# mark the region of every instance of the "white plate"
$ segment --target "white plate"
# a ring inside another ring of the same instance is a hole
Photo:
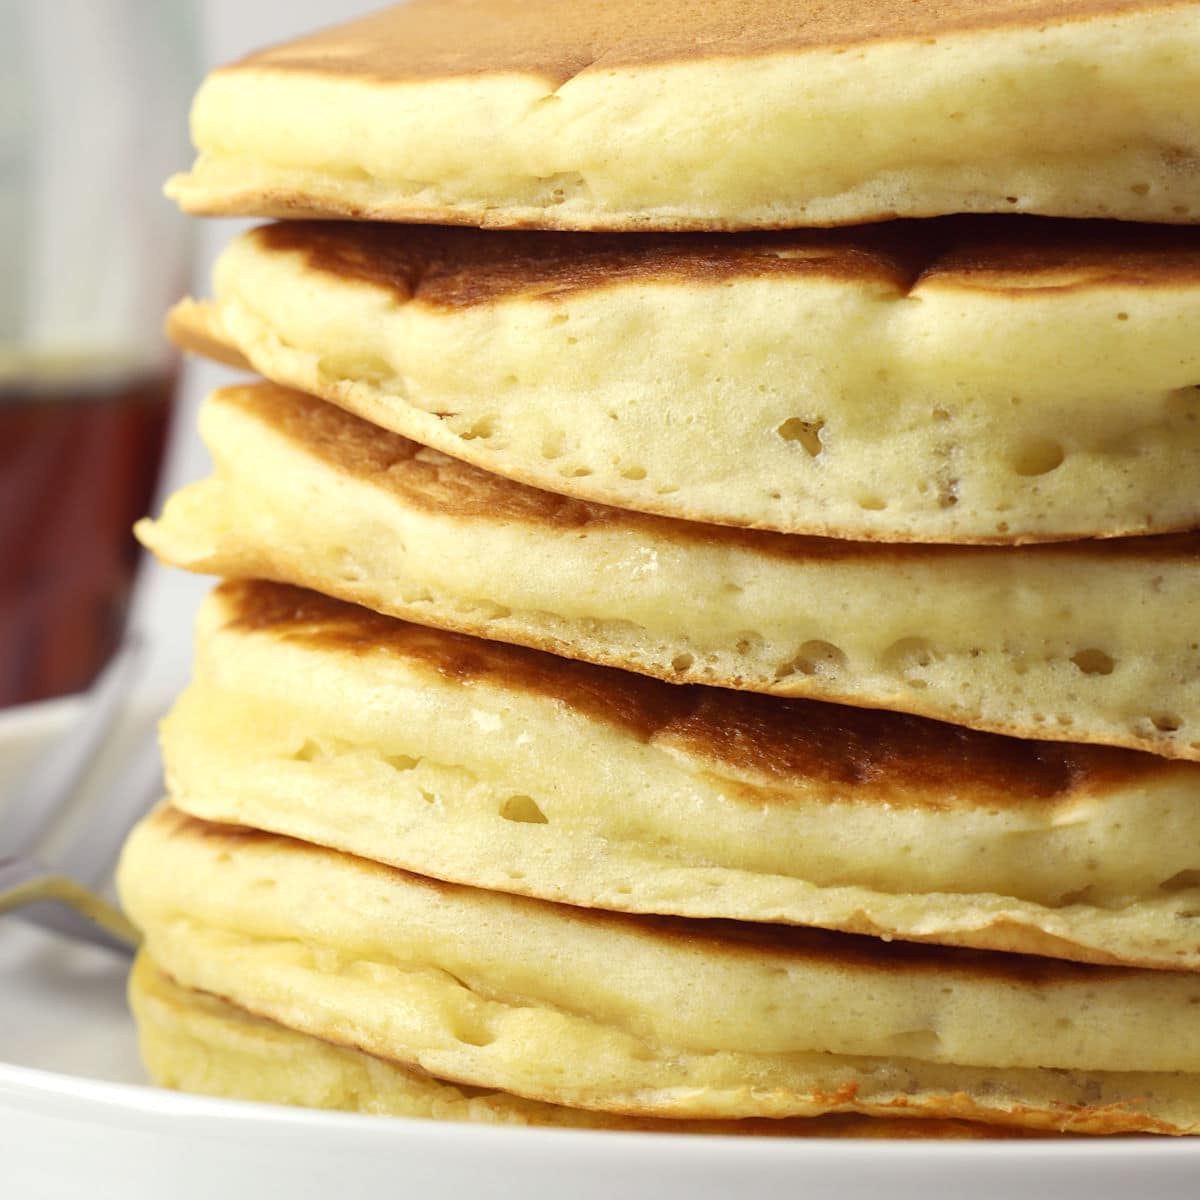
[[[145,1086],[123,997],[125,964],[99,951],[68,945],[9,920],[0,921],[0,1197],[4,1200],[160,1200],[253,1200],[380,1196],[466,1200],[468,1196],[554,1200],[705,1200],[744,1195],[759,1197],[917,1198],[968,1196],[975,1200],[1101,1200],[1105,1197],[1196,1197],[1200,1192],[1200,1142],[1154,1139],[1016,1143],[906,1143],[691,1137],[492,1128],[331,1114],[170,1094]],[[0,791],[37,743],[62,724],[66,708],[58,703],[0,715]]]

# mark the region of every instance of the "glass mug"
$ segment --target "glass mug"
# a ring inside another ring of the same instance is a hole
[[[0,707],[79,690],[89,683],[121,638],[138,555],[129,527],[151,505],[165,440],[178,361],[161,334],[164,309],[187,288],[191,257],[188,225],[161,195],[162,180],[189,159],[185,114],[196,77],[194,8],[184,0],[0,0]]]

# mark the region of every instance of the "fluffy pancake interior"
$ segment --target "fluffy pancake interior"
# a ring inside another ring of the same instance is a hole
[[[1200,604],[1197,539],[1191,535],[1034,547],[885,547],[696,525],[572,501],[497,478],[379,429],[304,395],[264,385],[215,393],[201,413],[201,428],[215,456],[217,474],[170,500],[160,521],[138,525],[139,536],[164,560],[196,570],[297,583],[401,617],[555,651],[681,682],[700,682],[898,710],[1019,736],[1118,744],[1183,758],[1200,758],[1194,678],[1200,669],[1200,648],[1188,633]]]
[[[278,832],[451,881],[600,908],[820,925],[852,931],[1166,967],[1199,967],[1196,803],[1199,768],[1126,751],[1007,739],[899,715],[703,688],[688,688],[400,622],[299,589],[251,581],[221,586],[201,611],[195,679],[162,727],[168,780],[174,804],[197,817]]]
[[[421,1067],[435,1075],[573,1106],[649,1115],[703,1117],[811,1115],[825,1111],[891,1112],[906,1106],[942,1116],[978,1112],[995,1121],[1062,1128],[1183,1131],[1196,1125],[1199,1110],[1191,1031],[1198,984],[1192,975],[1110,969],[915,947],[752,925],[622,917],[441,884],[266,834],[206,825],[163,809],[138,827],[125,850],[120,873],[121,896],[154,958],[174,978],[303,1032]]]
[[[215,272],[216,304],[181,306],[171,322],[177,341],[206,353],[239,351],[265,376],[340,404],[363,418],[509,478],[585,499],[701,521],[883,541],[1014,542],[1162,531],[1196,524],[1200,433],[1200,234],[1177,230],[995,218],[990,221],[899,222],[863,230],[718,239],[499,233],[383,225],[288,222],[246,234],[225,250]]]
[[[217,997],[179,987],[142,954],[130,978],[130,1001],[138,1023],[141,1051],[149,1072],[160,1085],[209,1095],[392,1116],[498,1124],[750,1136],[976,1139],[1021,1136],[996,1126],[952,1121],[896,1118],[882,1121],[853,1116],[767,1121],[671,1121],[622,1117],[548,1104],[443,1081],[250,1015]]]
[[[191,174],[172,181],[169,191],[191,212],[326,216],[588,229],[726,229],[836,224],[963,211],[1008,211],[1175,222],[1196,221],[1194,110],[1200,15],[1194,3],[1093,2],[927,6],[876,3],[719,5],[619,3],[576,16],[551,0],[419,0],[378,16],[264,53],[210,76],[196,97],[192,125],[200,157]],[[662,33],[648,60],[645,29]]]

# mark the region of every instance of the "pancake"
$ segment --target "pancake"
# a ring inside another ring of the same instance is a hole
[[[215,303],[178,305],[169,324],[181,346],[243,359],[272,380],[316,394],[384,427],[505,477],[587,500],[697,521],[866,540],[1006,543],[1161,532],[1200,525],[1200,230],[998,218],[891,223],[866,230],[710,237],[493,233],[448,228],[293,222],[261,228],[236,239],[217,264]]]
[[[679,1119],[808,1116],[830,1112],[968,1117],[1000,1124],[1093,1133],[1200,1131],[1200,1049],[1195,1016],[1200,984],[1194,975],[1101,967],[868,940],[801,929],[607,914],[440,883],[261,832],[203,824],[164,807],[140,824],[126,846],[118,876],[122,899],[153,960],[173,979],[300,1032],[424,1070],[435,1077],[553,1103],[623,1115]]]
[[[945,0],[915,5],[905,0],[725,0],[619,0],[601,5],[574,5],[548,0],[418,0],[253,56],[209,76],[196,98],[191,125],[200,156],[191,174],[172,180],[167,191],[192,213],[342,216],[370,219],[569,229],[725,230],[856,223],[905,216],[1011,211],[1177,223],[1195,222],[1200,136],[1200,10],[1194,0]]]
[[[574,501],[506,481],[377,428],[302,394],[264,385],[219,391],[203,407],[200,426],[217,462],[216,475],[175,495],[158,522],[139,523],[138,534],[163,560],[192,570],[299,584],[391,615],[666,678],[903,711],[987,730],[1040,739],[1116,744],[1180,758],[1200,759],[1200,645],[1193,634],[1200,609],[1200,537],[1187,535],[1016,548],[867,545],[692,524]]]
[[[276,832],[444,880],[607,910],[811,925],[901,939],[1036,953],[1075,960],[1200,970],[1200,768],[1130,751],[1001,738],[898,714],[664,683],[532,651],[407,624],[282,584],[227,583],[210,596],[200,615],[195,677],[161,727],[172,804],[195,817]]]
[[[894,1118],[886,1121],[850,1115],[788,1120],[673,1121],[610,1116],[457,1085],[357,1051],[296,1032],[278,1024],[255,1017],[214,996],[179,987],[142,954],[136,962],[129,982],[130,1002],[138,1024],[140,1048],[149,1073],[158,1084],[192,1093],[380,1115],[508,1125],[752,1136],[894,1139],[992,1139],[1021,1136],[1022,1131],[952,1120]]]

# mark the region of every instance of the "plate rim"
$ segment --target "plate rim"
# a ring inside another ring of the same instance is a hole
[[[553,1149],[580,1161],[590,1157],[601,1165],[612,1151],[650,1168],[687,1161],[690,1167],[745,1161],[763,1169],[821,1163],[828,1167],[897,1164],[955,1169],[970,1163],[1006,1170],[1133,1165],[1200,1163],[1200,1138],[1148,1136],[1019,1141],[921,1138],[904,1140],[701,1134],[673,1135],[651,1131],[593,1130],[477,1123],[326,1110],[181,1092],[147,1083],[115,1082],[46,1068],[17,1065],[0,1059],[0,1112],[14,1109],[24,1114],[146,1132],[224,1141],[247,1137],[291,1140],[299,1135],[321,1133],[348,1149],[367,1148],[402,1154],[416,1139],[427,1151],[439,1147],[448,1152],[462,1142],[485,1142],[490,1152],[519,1158]],[[0,710],[0,742],[48,737],[81,704],[81,696],[71,695]]]
[[[1174,1162],[1200,1159],[1200,1140],[1183,1137],[1086,1137],[1059,1141],[1050,1139],[1025,1142],[924,1139],[903,1140],[701,1134],[675,1135],[647,1131],[587,1130],[498,1125],[334,1111],[186,1093],[151,1085],[98,1080],[45,1069],[0,1062],[0,1109],[13,1105],[26,1114],[80,1119],[74,1105],[87,1105],[86,1119],[102,1125],[137,1126],[154,1133],[169,1125],[175,1133],[185,1118],[187,1137],[274,1136],[285,1138],[320,1131],[352,1143],[385,1141],[394,1151],[415,1137],[424,1143],[481,1139],[494,1143],[489,1149],[523,1153],[533,1143],[571,1153],[619,1150],[645,1160],[686,1147],[689,1157],[736,1159],[744,1156],[763,1166],[818,1158],[862,1161],[863,1156],[889,1160],[961,1165],[966,1160],[983,1165],[1065,1166],[1075,1162],[1091,1166],[1131,1159],[1147,1166],[1165,1156]]]

